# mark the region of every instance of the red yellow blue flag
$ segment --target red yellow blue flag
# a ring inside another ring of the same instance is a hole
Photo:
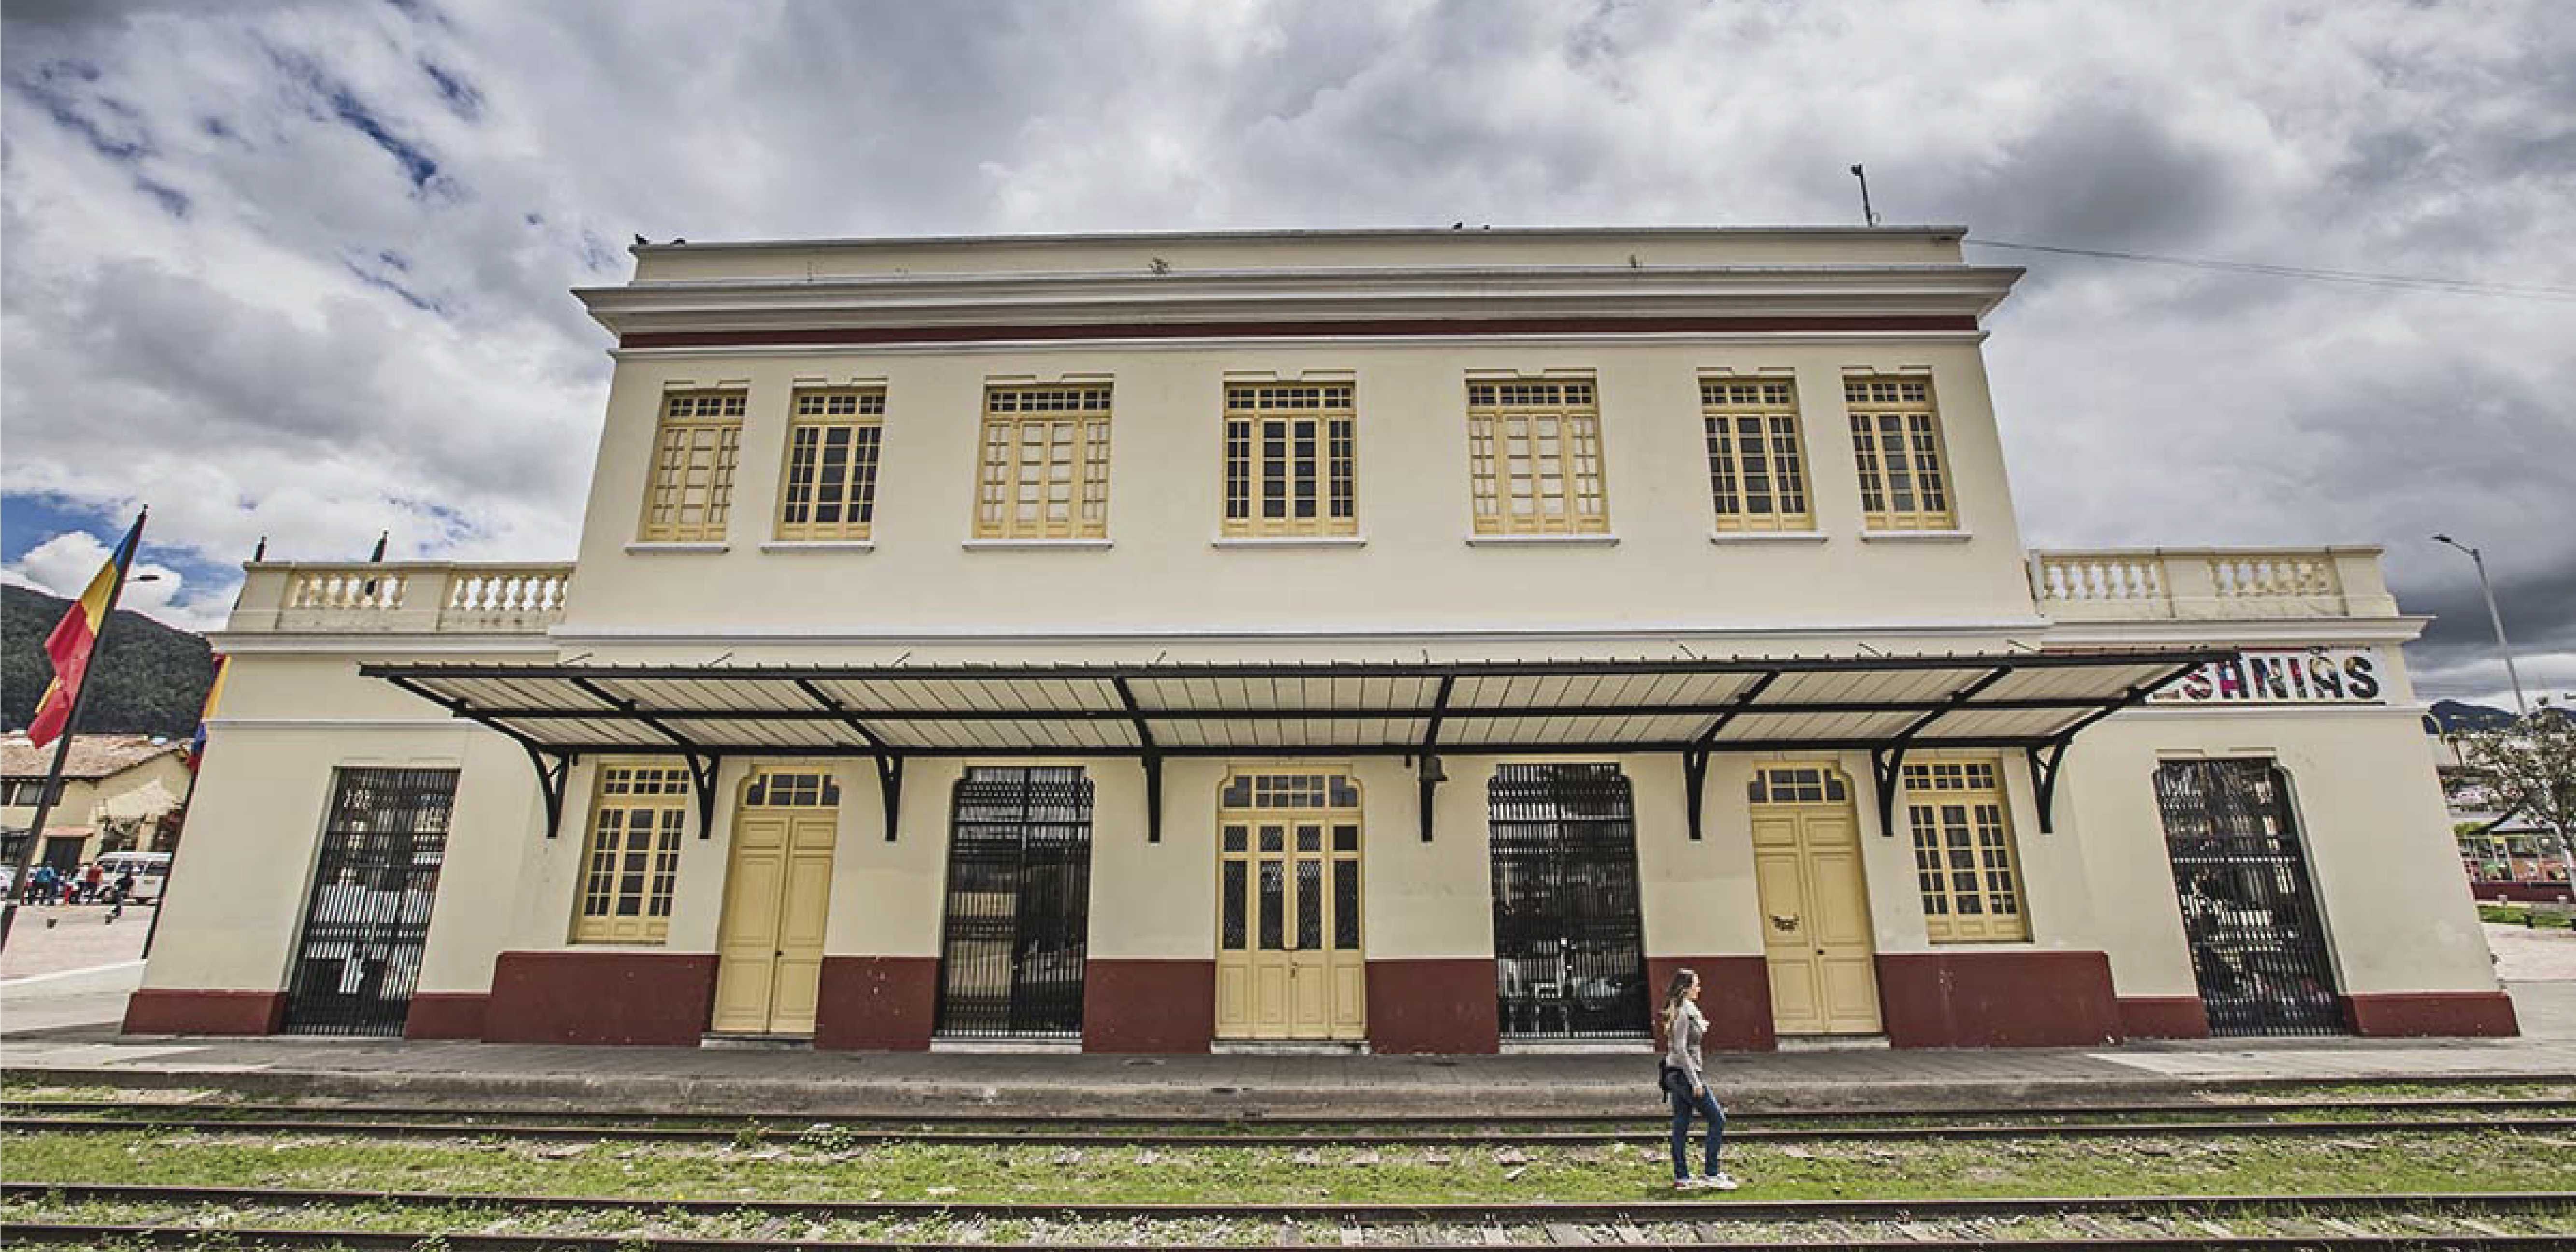
[[[143,520],[140,516],[111,557],[49,635],[44,646],[55,675],[40,703],[28,731],[30,745],[42,747],[64,733],[99,639],[106,627],[110,604],[137,551]]]

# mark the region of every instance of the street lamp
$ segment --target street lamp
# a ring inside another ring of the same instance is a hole
[[[2432,540],[2462,551],[2470,556],[2476,569],[2499,649],[2502,654],[2512,688],[2518,716],[2528,716],[2528,711],[2510,647],[2484,566],[2481,551],[2477,548],[2461,544],[2448,535],[2434,534]]]

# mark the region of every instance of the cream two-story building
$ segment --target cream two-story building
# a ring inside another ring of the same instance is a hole
[[[578,293],[614,340],[615,372],[577,561],[569,566],[255,564],[220,646],[235,662],[158,947],[126,1024],[134,1032],[314,1032],[669,1045],[737,1035],[854,1049],[1002,1043],[1194,1052],[1239,1042],[1457,1053],[1647,1036],[1650,999],[1677,967],[1697,970],[1722,1044],[1849,1036],[1911,1047],[2076,1044],[2215,1033],[2511,1034],[2467,893],[2423,890],[2458,870],[2399,647],[2422,627],[2387,595],[2374,549],[2027,552],[2020,541],[1981,355],[1983,324],[2020,272],[1963,263],[1958,228],[1304,232],[639,246],[632,283]]]

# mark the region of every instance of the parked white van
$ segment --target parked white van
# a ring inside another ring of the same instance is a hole
[[[121,875],[131,873],[135,881],[129,901],[157,901],[162,895],[172,856],[165,852],[117,852],[104,854],[98,858],[103,884],[111,887]]]

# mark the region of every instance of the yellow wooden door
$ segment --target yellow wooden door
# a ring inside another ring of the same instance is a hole
[[[737,813],[718,945],[720,961],[711,1029],[719,1033],[810,1034],[814,1028],[837,823],[837,808],[822,804],[825,795],[837,802],[837,789],[824,773],[770,773],[754,778]]]
[[[1857,823],[1846,785],[1835,771],[1814,767],[1770,768],[1757,773],[1751,819],[1763,932],[1778,1034],[1873,1034],[1882,1029],[1874,966],[1875,953]]]
[[[719,944],[719,970],[711,1028],[720,1033],[761,1033],[767,1030],[778,957],[779,918],[788,867],[787,848],[789,821],[786,815],[743,811],[737,814]]]
[[[1220,852],[1217,1032],[1221,1037],[1248,1039],[1355,1039],[1365,1037],[1365,966],[1360,923],[1360,824],[1356,789],[1344,775],[1282,771],[1229,778],[1220,819]]]

